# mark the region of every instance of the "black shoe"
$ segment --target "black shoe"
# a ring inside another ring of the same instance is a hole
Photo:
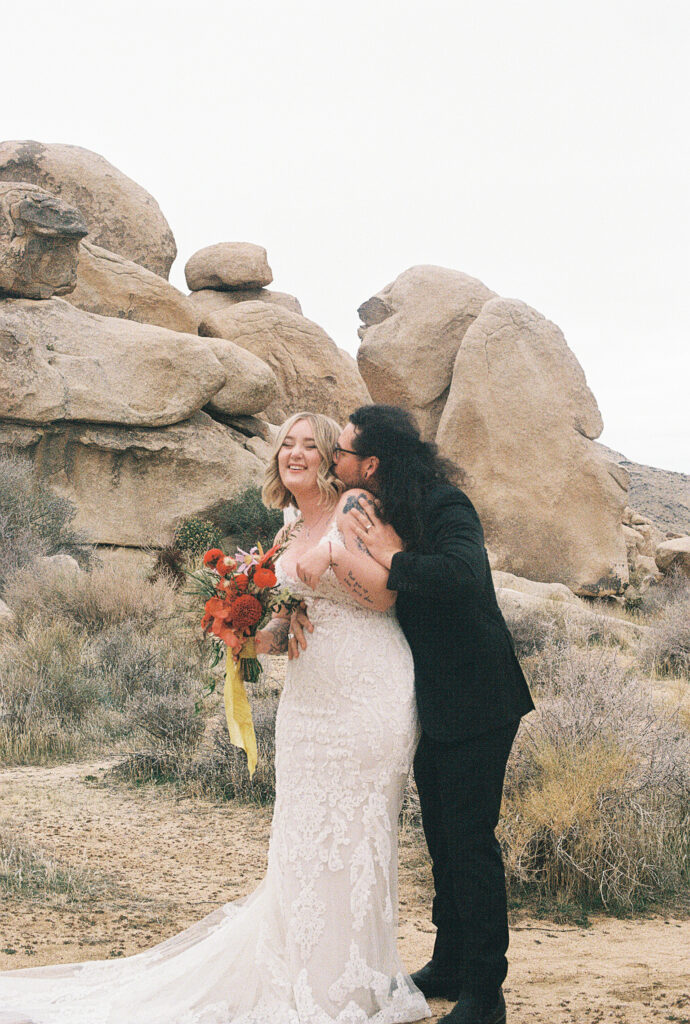
[[[506,1006],[502,991],[500,989],[498,996],[489,1007],[476,995],[465,992],[460,994],[459,1000],[453,1010],[448,1014],[440,1018],[438,1024],[506,1024]]]
[[[432,960],[419,970],[410,975],[413,982],[426,998],[444,998],[450,1000],[458,999],[460,992],[460,985],[456,978],[439,970]]]

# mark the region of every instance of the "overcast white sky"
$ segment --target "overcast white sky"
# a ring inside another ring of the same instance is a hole
[[[605,442],[634,460],[690,473],[688,400],[690,303],[690,168],[689,95],[690,7],[685,0],[585,0],[561,5],[553,0],[366,0],[287,0],[184,2],[75,0],[63,5],[36,0],[4,15],[2,138],[78,144],[100,153],[154,194],[173,229],[180,251],[170,279],[184,289],[183,264],[196,249],[218,241],[251,240],[267,247],[277,289],[297,294],[305,314],[322,325],[340,346],[356,353],[357,306],[412,264],[433,263],[475,275],[500,294],[526,301],[561,326],[603,411]]]

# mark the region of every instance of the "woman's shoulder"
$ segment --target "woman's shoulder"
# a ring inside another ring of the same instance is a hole
[[[340,496],[336,509],[336,517],[340,525],[344,522],[349,522],[348,514],[352,509],[360,507],[366,513],[367,505],[371,506],[375,511],[376,507],[376,500],[374,495],[369,491],[364,488],[352,488],[347,490]]]
[[[365,508],[368,503],[375,508],[376,501],[375,496],[369,491],[364,488],[352,488],[343,492],[338,500],[337,509],[338,512],[347,513],[353,508],[360,504]]]

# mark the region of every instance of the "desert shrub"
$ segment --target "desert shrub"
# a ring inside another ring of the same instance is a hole
[[[12,763],[41,763],[113,749],[127,741],[132,750],[151,742],[144,725],[152,718],[143,714],[144,726],[131,713],[132,700],[144,700],[143,695],[163,695],[172,704],[193,703],[206,681],[207,653],[197,631],[181,609],[175,590],[164,579],[150,584],[133,573],[99,568],[87,573],[39,572],[27,568],[17,571],[6,585],[17,620],[13,628],[0,633],[0,759]],[[186,725],[178,708],[179,745],[183,746],[199,724]]]
[[[0,459],[0,592],[4,586],[5,581],[15,570],[31,563],[37,555],[50,555],[60,552],[72,553],[81,563],[88,561],[90,550],[72,529],[71,524],[76,514],[76,507],[66,499],[58,496],[36,480],[32,464],[28,459],[13,455],[2,455]]]
[[[148,577],[150,582],[154,582],[161,577],[167,580],[171,585],[177,589],[186,581],[185,568],[185,552],[174,544],[163,546],[156,553],[154,562]]]
[[[666,605],[658,614],[651,624],[651,628],[642,641],[639,652],[640,665],[647,670],[663,675],[690,676],[690,589]]]
[[[253,702],[254,726],[257,740],[258,762],[253,777],[249,777],[245,753],[231,744],[225,720],[221,718],[213,728],[210,751],[195,764],[187,779],[187,786],[197,792],[218,799],[234,799],[261,804],[271,803],[275,797],[275,726],[277,707],[277,699],[267,698]]]
[[[232,535],[239,547],[246,550],[260,542],[264,548],[271,546],[276,534],[283,524],[282,510],[266,508],[261,499],[261,490],[255,486],[250,486],[230,500],[223,504],[215,515],[215,521],[223,535]]]
[[[544,603],[537,605],[509,607],[504,610],[504,617],[512,636],[517,656],[521,659],[536,653],[555,642],[564,629],[563,617],[553,601],[553,609]]]
[[[501,829],[508,877],[513,889],[524,888],[559,903],[577,902],[621,911],[686,892],[690,878],[690,737],[673,709],[654,701],[646,684],[624,670],[614,652],[604,648],[585,648],[563,645],[544,658],[539,707],[522,726],[509,764]]]
[[[5,599],[17,617],[18,628],[34,618],[47,622],[57,617],[64,617],[81,625],[88,631],[95,631],[118,622],[131,621],[138,623],[143,628],[152,628],[159,625],[174,614],[177,608],[175,591],[165,579],[149,582],[142,579],[134,568],[116,570],[111,567],[100,567],[87,572],[77,573],[61,570],[52,571],[23,569],[15,573],[6,583]]]
[[[685,600],[690,599],[690,580],[680,568],[674,568],[658,582],[649,586],[642,596],[642,603],[641,610],[647,618],[653,618],[661,613],[669,606]]]
[[[221,541],[221,532],[217,524],[210,521],[192,517],[185,520],[179,525],[175,532],[173,547],[182,552],[187,552],[193,555],[198,555],[211,548],[219,548]]]

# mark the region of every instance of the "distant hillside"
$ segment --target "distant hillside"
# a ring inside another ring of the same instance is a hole
[[[629,504],[632,509],[648,517],[662,530],[679,534],[690,534],[690,475],[661,469],[631,462],[624,455],[598,443],[598,448],[610,459],[625,468],[630,475]]]

